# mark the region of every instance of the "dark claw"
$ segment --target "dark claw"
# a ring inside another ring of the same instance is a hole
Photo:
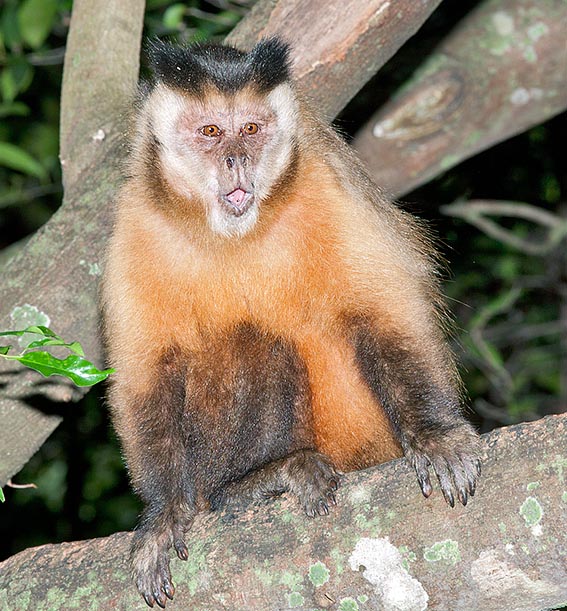
[[[144,593],[143,596],[144,599],[146,603],[149,607],[153,608],[154,604],[154,600],[152,596],[148,594]]]
[[[163,589],[167,597],[171,600],[173,600],[175,589],[172,583],[168,580],[166,580],[163,585]]]
[[[459,500],[463,506],[466,506],[468,501],[468,496],[466,490],[462,489],[460,489],[459,492]]]
[[[426,471],[426,473],[422,475],[418,474],[418,481],[423,494],[426,499],[431,495],[432,491],[432,486],[430,481],[429,476]]]
[[[335,495],[331,492],[327,493],[327,498],[330,504],[334,505],[335,507],[337,504],[337,503]]]
[[[188,554],[188,550],[185,543],[181,540],[177,540],[174,544],[174,547],[176,551],[178,557],[182,560],[187,561],[189,556]]]
[[[475,465],[478,478],[479,476],[480,478],[482,468],[481,466],[481,462],[480,460],[476,460]]]
[[[313,518],[314,518],[316,514],[315,510],[311,507],[307,509],[306,508],[306,513],[308,517]]]
[[[153,595],[155,601],[161,608],[165,609],[166,601],[166,600],[165,596],[163,592],[159,591],[160,592],[154,592]]]
[[[473,497],[475,493],[476,489],[476,482],[473,478],[469,478],[468,480],[469,488],[469,493],[471,497]]]
[[[328,515],[329,513],[329,509],[326,503],[322,500],[320,500],[318,504],[317,511],[318,515]]]
[[[455,505],[454,497],[451,490],[447,489],[449,490],[442,489],[446,501],[453,509]]]

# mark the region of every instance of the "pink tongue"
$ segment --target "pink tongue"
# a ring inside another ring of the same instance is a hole
[[[231,203],[236,206],[240,206],[243,202],[247,193],[243,189],[237,188],[226,196]]]

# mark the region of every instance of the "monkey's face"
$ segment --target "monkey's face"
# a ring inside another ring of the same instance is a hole
[[[161,166],[165,179],[178,194],[184,196],[191,207],[200,206],[212,231],[225,236],[242,236],[254,227],[278,180],[290,165],[297,128],[297,104],[291,87],[285,82],[263,96],[249,88],[230,94],[223,94],[215,89],[198,98],[158,85],[150,97],[150,121],[159,146]]]

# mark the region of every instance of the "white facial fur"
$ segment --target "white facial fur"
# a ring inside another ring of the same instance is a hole
[[[273,187],[288,166],[297,132],[298,105],[291,86],[287,83],[283,83],[270,92],[265,98],[240,92],[230,97],[217,94],[198,100],[160,84],[156,86],[148,98],[145,108],[151,128],[160,145],[160,160],[165,179],[178,194],[188,199],[192,205],[204,204],[208,225],[213,232],[228,237],[241,237],[254,227],[261,212],[261,205],[270,195]],[[226,195],[238,187],[252,194],[251,205],[242,215],[235,216],[223,202]],[[218,138],[205,137],[200,130],[207,125],[216,125],[222,130],[222,136]],[[241,126],[248,122],[256,123],[260,128],[255,136],[241,135]],[[233,168],[227,168],[227,156],[245,160]]]
[[[298,118],[298,104],[291,86],[287,83],[283,83],[268,94],[267,100],[275,115],[277,127],[274,137],[264,151],[264,158],[258,167],[258,184],[264,187],[260,195],[261,200],[266,197],[275,183],[288,165],[292,152],[294,138],[297,134]]]

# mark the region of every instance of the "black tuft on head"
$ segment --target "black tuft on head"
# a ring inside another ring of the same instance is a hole
[[[156,82],[162,82],[167,86],[180,89],[195,94],[200,92],[206,84],[212,84],[225,93],[237,91],[247,85],[255,85],[262,94],[269,91],[290,78],[290,69],[289,46],[277,37],[260,40],[248,54],[229,46],[208,44],[198,44],[187,47],[180,47],[157,40],[149,41],[146,48],[150,66]]]
[[[279,38],[273,37],[267,39],[263,39],[255,45],[248,55],[248,61],[254,76],[254,80],[262,90],[268,91],[290,78],[290,49],[289,45]]]

